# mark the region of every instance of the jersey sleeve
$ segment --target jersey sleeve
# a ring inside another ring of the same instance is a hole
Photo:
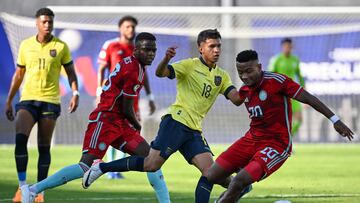
[[[170,72],[174,72],[175,76],[175,78],[180,79],[182,79],[186,77],[194,68],[193,62],[192,59],[185,59],[174,63],[167,67],[170,69]],[[171,70],[172,69],[174,70]]]
[[[124,83],[123,89],[123,93],[125,97],[133,98],[138,96],[138,91],[141,86],[140,82],[138,80],[138,76],[136,73],[129,71],[125,71],[123,75]]]
[[[286,95],[287,97],[294,98],[298,95],[303,91],[303,87],[298,84],[299,83],[294,82],[291,78],[287,77],[283,83],[281,83],[281,89],[282,93]]]
[[[72,62],[72,59],[70,51],[66,43],[64,43],[63,54],[61,61],[62,66],[63,65],[66,65]]]
[[[233,89],[235,88],[228,73],[224,71],[225,74],[223,76],[223,81],[220,91],[221,95],[222,93],[227,99],[227,94]]]
[[[105,64],[105,65],[109,64],[110,58],[110,54],[108,53],[109,51],[109,42],[105,42],[102,47],[98,55],[98,61],[96,61],[100,64]]]
[[[241,100],[246,100],[244,99],[248,96],[249,88],[249,87],[245,85],[244,85],[240,87],[239,92],[238,91]]]
[[[17,59],[17,66],[21,68],[25,68],[26,64],[25,53],[24,54],[25,50],[24,51],[25,47],[24,43],[23,41],[20,45]]]

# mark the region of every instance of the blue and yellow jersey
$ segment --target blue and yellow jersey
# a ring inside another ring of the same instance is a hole
[[[202,62],[202,59],[196,58],[190,58],[172,64],[168,66],[171,73],[170,79],[177,78],[177,94],[175,103],[170,106],[167,113],[172,115],[173,119],[185,125],[194,130],[202,131],[201,122],[215,101],[219,94],[227,95],[230,90],[234,88],[229,75],[226,71],[218,67],[211,69]]]
[[[37,40],[35,35],[21,42],[17,62],[18,67],[26,69],[25,73],[24,80],[20,101],[31,100],[43,101],[56,104],[60,104],[60,95],[59,82],[61,67],[72,63],[72,60],[69,48],[64,42],[54,36],[52,37],[51,41],[45,44],[40,44]]]

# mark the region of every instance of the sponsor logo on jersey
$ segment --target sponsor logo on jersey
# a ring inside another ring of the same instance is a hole
[[[261,90],[259,94],[259,98],[261,101],[265,101],[267,99],[267,95],[266,91],[262,90]]]
[[[215,76],[214,78],[214,82],[216,86],[220,86],[220,85],[222,81],[222,77],[220,76]]]
[[[120,50],[116,53],[119,55],[123,55],[124,51],[123,53],[123,50]]]
[[[50,52],[50,56],[55,57],[56,57],[57,54],[56,49],[51,49]]]

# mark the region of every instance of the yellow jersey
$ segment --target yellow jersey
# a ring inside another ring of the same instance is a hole
[[[36,35],[23,40],[20,46],[17,62],[18,67],[26,69],[24,79],[24,83],[21,94],[20,101],[31,100],[43,101],[56,104],[60,104],[60,94],[59,83],[60,73],[62,65],[67,65],[73,62],[71,56],[68,46],[62,41],[54,36],[52,38],[48,43],[42,44],[36,40]]]
[[[173,119],[185,125],[194,130],[202,131],[202,121],[215,101],[218,95],[222,94],[226,96],[229,91],[234,88],[229,75],[226,71],[217,66],[211,69],[202,62],[202,59],[198,58],[189,58],[172,64],[168,66],[171,74],[169,78],[177,78],[177,94],[175,103],[170,106],[167,114],[171,114]]]

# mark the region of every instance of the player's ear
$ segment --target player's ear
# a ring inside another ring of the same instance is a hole
[[[260,62],[258,65],[259,70],[262,70],[262,64]]]
[[[198,50],[201,55],[203,49],[201,45],[201,43],[198,47]]]

